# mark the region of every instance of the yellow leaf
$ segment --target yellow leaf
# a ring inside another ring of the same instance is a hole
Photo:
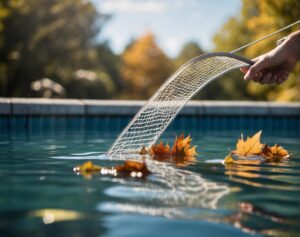
[[[232,153],[231,152],[224,158],[223,163],[224,164],[233,164],[234,162],[234,160],[232,156]]]
[[[246,140],[244,140],[242,136],[241,139],[239,139],[236,145],[236,149],[237,150],[233,151],[233,154],[240,156],[245,156],[258,155],[260,154],[263,147],[263,144],[260,143],[261,130],[253,136],[249,138],[248,136]]]
[[[93,164],[91,161],[88,161],[86,162],[80,166],[75,167],[74,170],[74,171],[79,172],[99,172],[101,169],[101,167]]]
[[[85,178],[90,179],[91,179],[93,174],[98,173],[101,171],[102,167],[95,165],[90,161],[88,161],[86,162],[80,166],[74,167],[73,170],[78,173],[79,173],[85,177]]]
[[[264,145],[263,149],[262,150],[261,155],[264,157],[266,161],[271,162],[279,162],[283,160],[287,159],[291,156],[282,146],[275,144],[274,146],[270,147],[268,145]]]

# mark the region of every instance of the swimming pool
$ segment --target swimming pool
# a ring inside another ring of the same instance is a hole
[[[95,176],[91,179],[87,179],[73,172],[73,167],[87,160],[92,160],[98,164],[108,166],[120,162],[110,160],[103,154],[130,119],[130,116],[36,116],[0,116],[0,184],[0,222],[1,236],[167,236],[254,236],[258,235],[283,236],[298,236],[300,229],[300,178],[300,132],[299,116],[216,116],[212,115],[200,116],[184,115],[177,118],[163,135],[164,140],[171,141],[176,133],[191,134],[194,144],[198,146],[197,163],[186,167],[176,167],[172,164],[152,163],[149,168],[159,167],[156,171],[145,179],[122,178],[103,176]],[[228,152],[228,148],[233,149],[240,134],[251,135],[263,129],[263,141],[270,144],[281,143],[293,156],[291,160],[278,164],[250,164],[237,166],[229,169],[216,160],[224,159]]]

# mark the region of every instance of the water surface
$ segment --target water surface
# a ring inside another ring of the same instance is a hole
[[[171,142],[175,134],[183,132],[191,134],[194,144],[198,146],[197,164],[179,167],[173,164],[157,162],[149,162],[149,168],[153,173],[145,179],[110,177],[97,175],[87,179],[73,172],[73,167],[87,160],[91,160],[100,165],[110,166],[121,162],[108,159],[104,154],[119,132],[117,129],[80,129],[20,130],[1,132],[0,139],[0,222],[1,236],[168,236],[259,236],[263,235],[278,236],[299,236],[300,230],[300,162],[299,133],[294,130],[289,131],[285,130],[263,129],[262,141],[269,144],[281,143],[293,155],[291,159],[279,164],[266,163],[238,165],[228,168],[218,162],[227,155],[229,149],[234,149],[236,140],[242,131],[247,135],[253,135],[258,128],[222,129],[198,128],[188,129],[188,123],[185,129],[170,129],[164,134],[163,140]]]

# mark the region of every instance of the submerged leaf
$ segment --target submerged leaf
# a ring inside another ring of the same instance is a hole
[[[127,175],[133,177],[139,177],[139,178],[147,176],[150,172],[147,167],[145,162],[139,162],[131,160],[125,160],[124,164],[123,165],[119,165],[115,167],[117,174]]]
[[[258,155],[260,154],[263,147],[263,144],[260,143],[260,139],[261,131],[259,131],[253,136],[249,138],[248,136],[246,140],[243,139],[243,136],[241,136],[241,139],[239,139],[236,145],[236,149],[237,150],[233,151],[233,154],[240,156],[247,156]]]
[[[265,145],[264,144],[261,154],[265,159],[266,161],[271,162],[279,162],[283,160],[287,159],[291,156],[282,146],[275,144],[276,145],[269,147],[271,146]]]

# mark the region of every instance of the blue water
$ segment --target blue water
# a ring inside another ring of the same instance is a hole
[[[198,146],[197,164],[177,168],[174,164],[149,161],[149,168],[153,173],[145,179],[140,179],[94,175],[90,180],[73,172],[73,167],[87,160],[92,160],[99,165],[108,166],[118,164],[122,162],[108,159],[104,154],[128,120],[106,121],[91,120],[83,126],[78,126],[78,121],[68,123],[67,118],[63,125],[55,120],[32,121],[25,126],[20,123],[21,119],[7,129],[2,129],[0,135],[0,236],[151,236],[300,236],[300,138],[298,121],[241,119],[235,121],[231,118],[218,120],[210,119],[203,121],[206,125],[198,124],[196,119],[177,119],[168,131],[163,136],[164,140],[171,142],[176,134],[183,132],[192,136],[194,144]],[[251,135],[262,129],[262,142],[270,144],[280,143],[293,155],[291,159],[279,164],[268,163],[237,165],[229,168],[219,163],[227,154],[229,149],[234,149],[236,141],[242,132],[246,135]]]

